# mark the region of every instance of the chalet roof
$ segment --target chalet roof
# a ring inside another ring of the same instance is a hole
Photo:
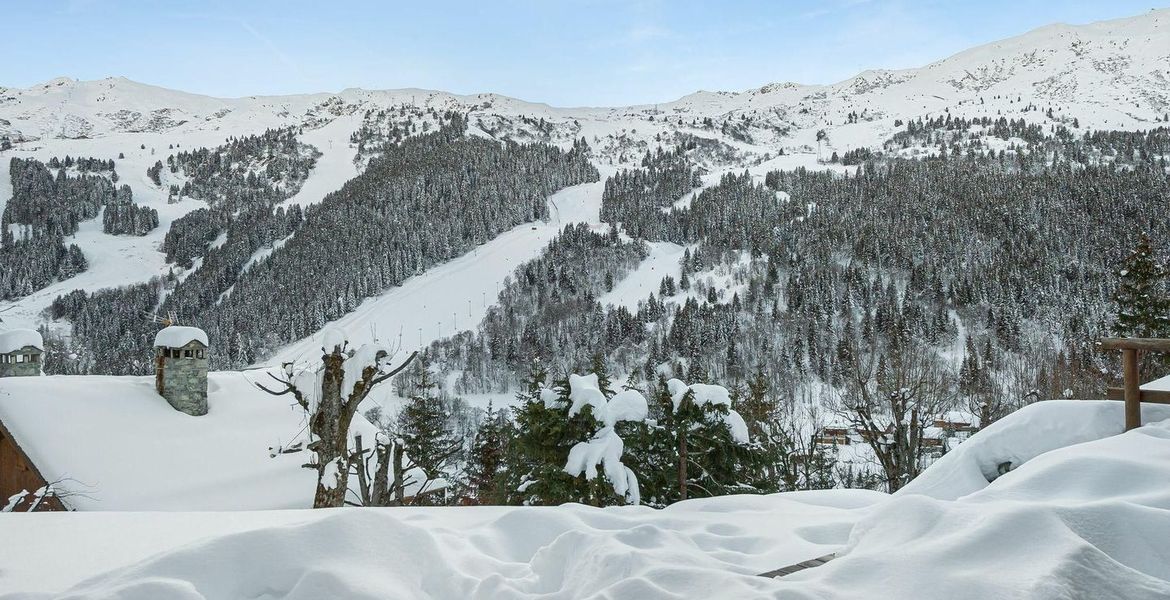
[[[207,334],[201,329],[194,327],[173,325],[164,328],[157,333],[154,342],[154,347],[175,348],[181,348],[194,341],[198,341],[205,347],[209,347]]]
[[[0,331],[0,354],[4,354],[11,353],[26,347],[30,346],[43,351],[44,347],[42,336],[37,331],[29,329],[10,329],[12,330]]]
[[[48,481],[66,477],[77,481],[63,486],[90,497],[69,497],[69,506],[81,510],[250,510],[312,507],[316,473],[301,466],[311,458],[307,452],[270,455],[270,447],[287,447],[304,438],[305,414],[287,398],[269,395],[251,384],[258,372],[213,372],[209,374],[208,415],[193,417],[172,409],[155,391],[153,377],[55,376],[0,379],[0,420]],[[372,444],[377,430],[358,414],[352,427]]]

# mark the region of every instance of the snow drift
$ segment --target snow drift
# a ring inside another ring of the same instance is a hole
[[[258,513],[241,522],[228,513],[194,513],[177,522],[167,514],[136,514],[131,526],[118,514],[0,515],[0,530],[16,544],[0,544],[0,588],[14,592],[0,598],[291,598],[652,598],[731,597],[840,598],[907,597],[988,598],[1164,598],[1170,596],[1170,437],[1170,409],[1158,406],[1145,417],[1162,420],[1119,436],[1121,403],[1052,401],[1021,411],[973,437],[925,472],[919,488],[892,496],[857,489],[692,500],[659,511],[637,506],[600,509],[571,505],[553,508],[355,509]],[[823,566],[778,579],[759,578],[759,573],[832,552],[839,557]],[[988,483],[982,469],[1005,456],[1021,463]],[[111,553],[108,540],[121,534],[126,541]],[[69,534],[71,544],[47,543]]]
[[[899,495],[924,495],[943,500],[954,500],[983,489],[1003,471],[1015,469],[1030,460],[1052,450],[1117,435],[1124,431],[1124,407],[1122,402],[1099,401],[1053,400],[1030,405],[989,426],[969,442],[961,444],[900,490]],[[1143,423],[1170,419],[1170,406],[1146,404],[1143,408]]]

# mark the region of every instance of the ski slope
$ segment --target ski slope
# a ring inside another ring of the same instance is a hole
[[[476,327],[496,300],[504,281],[523,263],[535,257],[566,225],[583,222],[600,228],[599,211],[604,182],[604,174],[602,181],[574,186],[560,191],[549,198],[550,219],[546,222],[526,223],[501,234],[464,255],[430,269],[375,297],[366,299],[356,310],[329,324],[343,331],[352,344],[358,345],[375,341],[403,348],[425,348],[433,342]],[[321,343],[321,333],[283,347],[263,363],[269,365],[317,359]]]

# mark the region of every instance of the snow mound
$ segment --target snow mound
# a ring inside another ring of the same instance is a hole
[[[615,493],[626,498],[629,503],[635,505],[640,504],[640,490],[637,478],[633,471],[624,465],[621,459],[624,449],[624,441],[616,433],[612,427],[607,426],[598,431],[590,440],[576,444],[571,448],[564,471],[574,477],[584,474],[590,480],[596,479],[599,474],[597,466],[601,465],[607,479],[612,486]]]
[[[693,499],[659,510],[636,506],[596,509],[585,506],[361,509],[262,512],[240,519],[230,513],[150,514],[12,514],[1,520],[8,543],[0,545],[0,599],[176,598],[186,600],[233,598],[541,598],[747,598],[844,599],[897,598],[1162,599],[1170,594],[1170,418],[1117,436],[1107,434],[1122,418],[1119,403],[1051,401],[1021,410],[967,441],[963,460],[935,463],[923,478],[958,468],[981,478],[980,460],[1028,457],[1016,468],[971,492],[965,478],[942,480],[961,486],[933,497],[918,493],[882,494],[861,489]],[[759,578],[760,573],[835,552],[835,561],[778,579]],[[1146,416],[1163,419],[1163,406]]]
[[[582,375],[570,374],[568,380],[570,388],[569,399],[571,403],[568,414],[571,417],[577,414],[587,405],[592,407],[592,412],[594,417],[602,420],[606,402],[606,398],[599,388],[598,378],[596,374]]]
[[[642,394],[634,390],[624,390],[615,395],[608,401],[603,422],[609,427],[613,426],[619,421],[629,421],[634,422],[646,420],[648,413],[648,402]]]
[[[43,351],[44,347],[43,341],[41,336],[37,331],[29,329],[15,329],[1,332],[0,333],[0,354],[11,353],[21,349],[27,346],[31,346],[35,348]]]
[[[859,520],[853,528],[847,548],[827,565],[787,577],[784,581],[810,598],[921,597],[926,589],[931,597],[964,598],[1121,598],[1141,600],[1170,597],[1170,466],[1170,422],[1163,421],[1119,435],[1080,443],[1071,440],[1088,435],[1085,428],[1064,439],[1073,444],[1040,454],[987,486],[954,502],[915,494],[900,494]],[[1103,426],[1121,419],[1121,412],[1075,409],[1077,403],[1042,403],[1056,405],[1010,420],[1013,428],[1039,424],[1034,417],[1068,413],[1061,421],[1068,426],[1078,414]],[[1050,438],[1058,428],[1037,431],[1036,438]]]
[[[608,400],[600,390],[596,374],[583,375],[569,374],[570,393],[569,398],[571,404],[568,413],[570,417],[576,415],[586,406],[590,406],[593,416],[608,427],[612,427],[619,421],[641,421],[646,418],[648,411],[647,401],[641,393],[633,390],[625,390],[616,394]],[[546,399],[542,390],[542,399],[546,406],[556,406]]]
[[[861,489],[766,496],[739,496],[684,502],[661,511],[638,506],[598,509],[577,505],[527,508],[509,507],[352,509],[258,513],[263,525],[231,521],[233,513],[191,513],[185,523],[176,523],[166,514],[140,514],[128,523],[118,514],[82,515],[25,515],[9,529],[18,539],[50,540],[82,530],[80,539],[60,550],[54,567],[19,547],[0,547],[0,564],[13,567],[0,572],[0,599],[9,600],[51,597],[74,600],[104,598],[201,600],[247,598],[316,599],[320,598],[442,600],[455,598],[498,599],[602,598],[756,598],[769,594],[777,585],[755,573],[825,553],[846,540],[853,513],[887,496]],[[123,537],[113,552],[108,539],[128,531],[133,534]],[[214,533],[201,540],[192,537],[197,526]],[[166,534],[178,530],[178,540]]]
[[[193,341],[197,341],[201,343],[206,347],[210,347],[207,335],[203,330],[195,327],[173,325],[164,328],[157,333],[154,342],[154,347],[171,348],[180,348]]]
[[[1027,406],[982,430],[937,461],[923,473],[899,491],[899,495],[923,495],[942,500],[954,500],[983,489],[1005,472],[1016,468],[1042,454],[1060,448],[1117,435],[1124,431],[1124,403],[1113,401],[1050,400]],[[1170,406],[1145,404],[1143,408],[1143,424],[1170,418]]]

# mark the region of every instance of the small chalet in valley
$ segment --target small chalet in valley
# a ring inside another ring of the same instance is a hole
[[[37,331],[28,329],[14,329],[0,332],[0,377],[11,377],[40,375],[43,360],[44,344],[41,336]]]

